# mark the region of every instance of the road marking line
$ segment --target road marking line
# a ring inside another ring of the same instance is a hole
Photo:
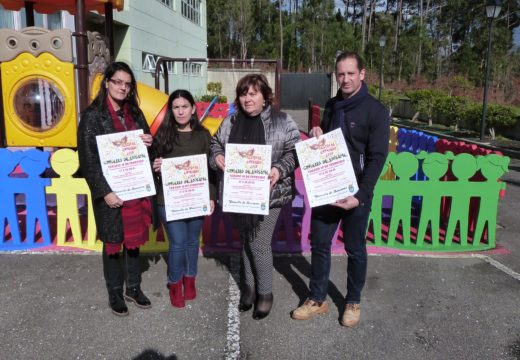
[[[487,262],[493,266],[507,274],[516,279],[520,281],[520,274],[496,260],[487,256],[483,256],[481,255],[484,259]]]
[[[225,352],[225,360],[231,360],[240,359],[240,318],[238,309],[240,296],[240,291],[237,282],[234,280],[239,278],[239,262],[237,256],[231,256],[229,279],[229,292],[228,315],[227,342]]]
[[[496,260],[486,255],[476,254],[452,254],[454,255],[446,254],[398,254],[398,256],[409,257],[439,258],[474,258],[482,259],[489,264],[508,275],[519,281],[520,281],[520,274],[516,272],[512,269],[503,264]],[[370,254],[370,256],[380,256],[382,255],[376,254]]]

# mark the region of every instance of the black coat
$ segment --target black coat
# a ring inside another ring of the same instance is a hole
[[[388,147],[390,128],[390,117],[387,109],[378,100],[367,94],[361,103],[354,108],[345,112],[345,118],[347,133],[345,138],[358,184],[359,190],[354,196],[359,200],[360,204],[370,204],[373,195],[373,191],[385,163],[388,152]],[[334,107],[336,102],[342,99],[341,90],[339,90],[336,96],[329,100],[326,105],[322,120],[321,127],[325,133],[333,130]]]
[[[108,243],[122,243],[124,235],[121,212],[121,208],[109,208],[103,197],[112,191],[103,174],[99,157],[96,141],[96,136],[112,133],[116,132],[109,110],[91,106],[83,113],[80,121],[77,134],[78,152],[81,174],[86,180],[91,192],[94,213],[98,235],[101,241]],[[132,116],[136,123],[137,128],[142,129],[145,134],[151,133],[143,114],[140,110],[136,112],[132,112]]]

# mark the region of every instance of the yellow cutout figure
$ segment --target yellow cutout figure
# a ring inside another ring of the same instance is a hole
[[[96,227],[94,217],[90,190],[84,178],[73,178],[72,175],[79,169],[79,162],[77,152],[70,149],[60,149],[53,154],[50,161],[53,169],[60,177],[51,179],[51,185],[47,187],[47,193],[52,194],[56,194],[57,208],[57,246],[70,246],[101,251],[102,245],[100,241],[96,242]],[[86,195],[87,206],[88,210],[87,231],[87,243],[84,245],[79,218],[77,199],[77,195]],[[73,242],[66,243],[66,229],[67,219],[69,222],[74,240]]]

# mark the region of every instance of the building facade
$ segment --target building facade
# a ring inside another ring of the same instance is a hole
[[[114,30],[116,59],[132,64],[138,80],[150,86],[154,86],[155,80],[154,75],[156,63],[159,57],[188,58],[207,58],[207,29],[206,0],[126,0],[124,11],[114,13]],[[188,62],[177,62],[168,66],[170,91],[180,88],[190,90],[196,97],[206,93],[207,70],[207,63],[196,63]]]
[[[154,73],[157,60],[161,57],[188,58],[207,58],[207,29],[206,0],[125,0],[124,11],[114,11],[114,38],[115,60],[127,62],[132,68],[138,81],[153,87],[155,83]],[[207,71],[207,64],[184,61],[168,65],[170,91],[180,88],[190,90],[196,97],[206,93]],[[65,11],[61,11],[51,14],[35,14],[35,26],[47,28],[51,30],[65,28],[74,31],[74,17]],[[0,28],[10,28],[18,30],[26,27],[25,14],[25,9],[18,11],[7,11],[0,6]],[[104,16],[91,11],[87,17],[87,31],[97,31],[104,34]]]

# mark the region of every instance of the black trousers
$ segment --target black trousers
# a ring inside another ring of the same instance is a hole
[[[341,219],[342,222],[343,238],[346,252],[348,256],[347,267],[347,294],[345,299],[347,303],[360,303],[362,290],[364,286],[367,272],[366,232],[370,210],[369,206],[363,205],[345,212],[332,206],[327,206],[314,208],[311,221],[311,258],[310,299],[320,302],[326,299],[331,265],[331,242]]]
[[[107,254],[104,245],[102,258],[103,260],[103,269],[106,286],[109,291],[114,290],[122,290],[126,279],[126,287],[129,288],[140,286],[141,280],[141,272],[139,260],[139,248],[133,249],[127,249],[123,247],[123,252],[112,255]]]

